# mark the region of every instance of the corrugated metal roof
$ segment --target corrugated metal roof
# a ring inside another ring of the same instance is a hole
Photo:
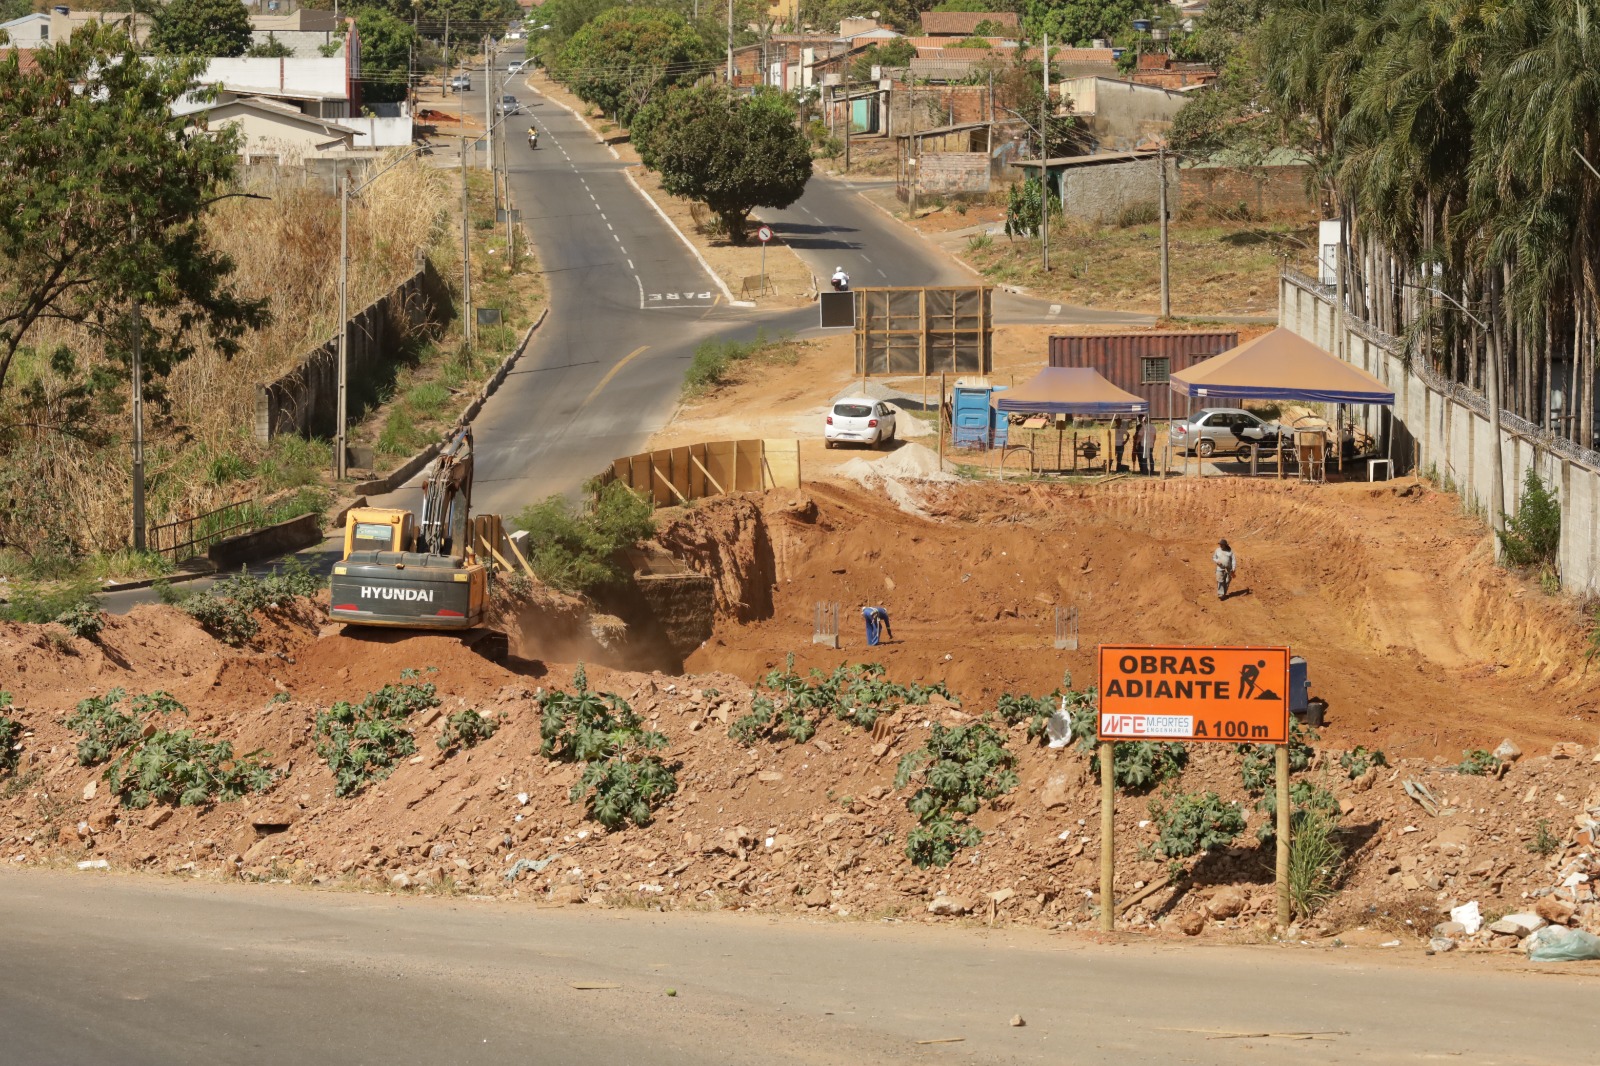
[[[1185,414],[1187,402],[1173,392],[1163,374],[1184,369],[1238,345],[1238,333],[1231,331],[1166,331],[1117,334],[1087,334],[1053,335],[1048,340],[1049,366],[1089,367],[1097,370],[1112,383],[1149,401],[1151,418],[1163,419]],[[1166,360],[1165,364],[1146,365],[1145,360]]]

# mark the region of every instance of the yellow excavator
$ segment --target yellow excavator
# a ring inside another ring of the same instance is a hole
[[[360,625],[433,630],[472,630],[486,620],[491,574],[497,565],[509,569],[502,546],[527,568],[515,545],[506,538],[499,516],[481,515],[474,519],[470,512],[473,475],[473,449],[470,428],[463,427],[442,449],[423,485],[423,502],[420,517],[408,510],[370,507],[352,508],[347,517],[342,560],[333,566],[330,588],[330,619]]]

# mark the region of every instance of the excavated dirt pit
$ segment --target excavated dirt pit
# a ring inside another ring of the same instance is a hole
[[[1309,660],[1313,691],[1330,705],[1312,777],[1339,796],[1349,861],[1339,895],[1301,928],[1304,935],[1423,933],[1452,905],[1476,899],[1491,916],[1542,906],[1573,924],[1600,927],[1588,877],[1600,875],[1588,819],[1600,816],[1595,681],[1585,670],[1585,631],[1579,610],[1493,568],[1481,529],[1457,513],[1455,499],[1416,484],[1324,486],[1219,481],[1074,487],[813,483],[803,491],[709,501],[663,516],[661,542],[712,583],[715,625],[680,677],[590,666],[591,687],[617,692],[668,738],[680,788],[649,826],[607,833],[567,798],[579,769],[540,758],[537,689],[570,686],[581,627],[561,605],[549,608],[548,658],[490,663],[449,637],[341,634],[310,603],[268,619],[251,648],[224,648],[178,610],[151,606],[108,621],[97,641],[68,639],[54,627],[0,626],[0,681],[23,728],[17,771],[0,778],[0,856],[11,863],[92,863],[200,877],[276,879],[388,891],[468,892],[558,903],[804,910],[853,917],[929,917],[930,901],[943,913],[1055,925],[1093,922],[1099,797],[1084,754],[1030,743],[1019,726],[1008,734],[1021,784],[972,818],[985,837],[944,869],[917,870],[902,851],[914,821],[893,781],[899,758],[924,742],[930,722],[959,723],[991,710],[1000,693],[1049,693],[1067,672],[1089,687],[1096,641],[1286,644]],[[65,717],[81,699],[113,689],[169,691],[189,708],[188,726],[267,753],[280,778],[267,793],[234,803],[137,811],[119,806],[97,768],[78,767]],[[1255,845],[1256,811],[1238,845],[1202,857],[1189,880],[1167,887],[1148,804],[1156,796],[1123,796],[1117,818],[1122,923],[1254,939],[1271,914],[1270,852]],[[895,681],[946,682],[962,703],[900,708],[870,733],[829,717],[809,743],[735,743],[727,726],[751,707],[752,685],[791,654],[803,669],[877,660]],[[444,705],[411,719],[420,753],[361,794],[341,799],[312,741],[318,711],[400,680],[404,671],[438,687]],[[1176,788],[1251,804],[1231,746],[1196,746]],[[446,759],[434,744],[443,716],[468,705],[503,720],[492,739]],[[1506,737],[1527,753],[1499,777],[1458,775],[1462,748],[1492,748]],[[1233,598],[1216,602],[1208,553],[1225,535],[1242,560]],[[843,605],[843,648],[811,644],[812,609],[819,599]],[[868,650],[855,608],[864,601],[889,608],[896,640]],[[1337,755],[1358,745],[1385,750],[1392,765],[1349,780]],[[1079,608],[1081,651],[1052,649],[1054,607]],[[1427,785],[1441,812],[1432,815],[1403,791],[1407,780]],[[537,611],[512,646],[533,655]],[[1518,939],[1483,935],[1469,945],[1508,948]]]

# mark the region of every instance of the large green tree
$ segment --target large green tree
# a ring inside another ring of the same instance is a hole
[[[227,191],[237,167],[238,143],[232,132],[195,136],[188,119],[172,115],[173,103],[196,89],[201,60],[143,60],[125,33],[92,22],[64,42],[32,52],[37,67],[24,73],[15,52],[0,61],[0,229],[0,391],[29,330],[44,321],[76,323],[100,337],[111,359],[125,362],[132,348],[131,301],[143,303],[143,355],[147,374],[158,379],[191,353],[202,335],[230,354],[244,331],[266,322],[265,302],[242,299],[228,284],[234,263],[207,246],[201,221],[207,204]]]
[[[360,10],[355,20],[361,47],[362,94],[364,99],[375,102],[391,102],[405,99],[408,92],[411,55],[417,38],[411,24],[383,10],[370,8]]]
[[[1030,40],[1039,41],[1047,33],[1052,45],[1070,46],[1086,44],[1093,38],[1119,38],[1130,34],[1132,19],[1152,17],[1160,4],[1158,0],[1027,0],[1025,7],[1025,26]]]
[[[172,0],[156,10],[149,40],[150,48],[158,54],[173,56],[234,57],[243,55],[250,47],[252,29],[248,14],[240,0]]]
[[[725,225],[731,241],[743,244],[749,212],[758,206],[784,208],[799,199],[813,170],[808,142],[798,126],[793,106],[785,95],[766,87],[751,95],[734,94],[724,86],[712,84],[671,91],[639,112],[633,126],[633,140],[645,165],[660,173],[664,189],[673,194],[704,202]]]
[[[681,16],[661,9],[621,7],[606,10],[584,25],[563,47],[556,72],[581,99],[598,106],[606,113],[628,124],[639,109],[670,87],[691,84],[716,66],[715,55]]]

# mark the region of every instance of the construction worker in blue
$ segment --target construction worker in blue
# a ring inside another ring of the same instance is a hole
[[[869,646],[877,646],[880,642],[880,627],[883,636],[893,639],[888,612],[882,606],[863,606],[861,610],[865,623],[867,642]]]

